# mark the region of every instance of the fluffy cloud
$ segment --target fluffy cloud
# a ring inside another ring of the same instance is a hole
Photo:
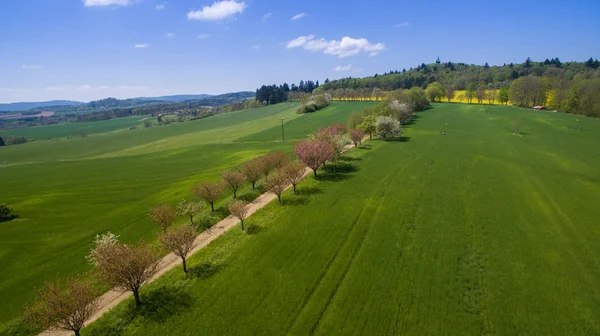
[[[38,64],[34,64],[30,65],[22,65],[22,68],[28,70],[37,70],[43,68],[43,66]]]
[[[298,20],[306,16],[307,14],[303,12],[304,13],[300,13],[292,17],[291,20]]]
[[[144,49],[149,47],[149,44],[136,44],[135,43],[134,48],[140,49]]]
[[[165,9],[165,5],[163,4],[159,4],[155,6],[155,9],[160,11],[161,10]]]
[[[403,22],[399,23],[393,26],[396,28],[406,27],[410,26],[410,23],[408,22]]]
[[[349,64],[345,66],[337,66],[332,70],[337,72],[346,71],[350,71],[353,65]]]
[[[198,35],[198,39],[206,39],[206,38],[210,37],[210,34],[206,33],[205,33]]]
[[[224,0],[226,1],[215,2],[210,6],[204,6],[202,10],[194,10],[187,13],[187,16],[189,20],[217,21],[236,14],[242,13],[246,6],[246,2],[238,2],[234,0]]]
[[[264,14],[262,18],[262,22],[264,22],[268,20],[272,15],[273,14],[269,12],[269,13]]]
[[[322,51],[326,54],[335,56],[342,58],[359,54],[365,51],[370,56],[375,56],[385,49],[385,44],[381,43],[372,43],[364,38],[352,38],[347,36],[342,38],[340,41],[334,40],[326,40],[323,38],[316,40],[314,35],[309,35],[307,36],[301,36],[293,40],[288,41],[286,45],[288,49],[301,47],[302,48],[309,51]]]
[[[256,50],[260,49],[260,45],[256,44],[258,45],[254,45],[253,44],[252,49]]]
[[[171,38],[175,37],[175,34],[173,33],[167,33],[165,36],[169,38]]]
[[[88,7],[103,6],[127,6],[133,3],[135,1],[133,0],[84,0],[84,6]]]

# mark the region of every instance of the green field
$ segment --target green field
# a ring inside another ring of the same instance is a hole
[[[0,148],[0,202],[12,205],[22,218],[0,224],[0,288],[3,298],[0,302],[0,331],[20,316],[24,304],[32,299],[35,287],[39,287],[47,280],[66,277],[89,269],[85,259],[96,235],[109,230],[118,234],[125,240],[152,239],[157,229],[146,217],[147,208],[164,203],[176,204],[180,199],[189,195],[192,184],[201,180],[217,179],[220,172],[266,152],[279,149],[290,151],[294,141],[306,137],[307,133],[334,122],[344,122],[350,113],[364,108],[364,104],[333,103],[330,109],[336,112],[332,117],[325,109],[320,119],[317,115],[299,115],[295,113],[298,105],[294,103],[283,103],[263,108],[224,114],[200,120],[174,124],[148,129],[127,130],[83,138],[62,139],[54,141],[37,141],[21,145]],[[289,135],[284,142],[280,141],[280,134],[270,129],[280,130],[280,117],[284,117]],[[261,142],[239,140],[254,134],[264,134]],[[223,199],[217,206],[224,206],[229,200]],[[246,189],[242,192],[248,196],[255,195]]]
[[[310,178],[300,184],[300,195],[284,194],[285,207],[273,202],[246,221],[262,228],[258,234],[248,235],[234,229],[194,256],[189,264],[197,269],[194,276],[185,277],[177,268],[144,290],[141,299],[147,303],[138,311],[127,301],[83,332],[87,335],[308,335],[396,335],[600,335],[600,241],[600,198],[600,121],[509,107],[436,104],[433,109],[421,113],[414,124],[406,128],[404,141],[391,142],[373,141],[364,147],[350,152],[316,181]],[[276,130],[264,131],[248,139],[264,140]],[[512,133],[516,118],[520,119],[520,136]],[[448,122],[447,135],[440,134]]]
[[[21,128],[3,131],[0,131],[0,136],[22,136],[29,139],[39,140],[82,136],[83,135],[88,136],[92,134],[105,133],[121,130],[127,130],[132,126],[136,126],[141,127],[142,121],[147,116],[131,116],[133,117],[118,118],[109,120],[92,122],[75,122],[52,125]]]

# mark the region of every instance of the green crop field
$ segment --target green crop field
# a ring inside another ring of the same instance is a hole
[[[121,130],[127,130],[132,126],[136,126],[141,127],[142,121],[147,116],[133,116],[131,117],[120,118],[102,121],[90,122],[75,122],[53,125],[22,128],[0,131],[0,136],[22,136],[28,139],[32,139],[36,140],[62,138],[66,137],[87,136],[92,134],[105,133]]]
[[[435,104],[433,109],[420,113],[415,123],[406,128],[403,141],[371,141],[360,149],[349,152],[339,163],[330,165],[318,181],[310,178],[299,185],[299,194],[284,193],[284,207],[273,202],[246,221],[262,229],[250,236],[235,228],[195,255],[188,264],[196,269],[186,278],[178,267],[142,291],[143,308],[137,310],[129,300],[83,331],[87,335],[279,335],[283,334],[354,335],[600,335],[600,230],[598,226],[600,185],[600,121],[568,115],[532,111],[510,107]],[[276,129],[266,130],[247,139],[264,140],[276,134]],[[520,120],[519,135],[512,134],[516,118]]]
[[[296,115],[297,103],[283,103],[268,107],[219,115],[200,120],[174,124],[148,129],[127,130],[101,134],[84,138],[59,139],[54,141],[40,141],[0,148],[0,202],[12,205],[22,218],[0,224],[0,291],[3,297],[0,301],[0,332],[10,333],[9,326],[21,315],[23,306],[33,298],[34,288],[39,288],[45,281],[60,278],[89,270],[85,257],[89,251],[97,234],[110,230],[128,241],[153,238],[157,228],[146,217],[146,211],[151,207],[164,203],[175,204],[190,193],[191,186],[197,181],[217,179],[220,171],[231,168],[253,157],[272,150],[291,150],[293,142],[306,137],[307,133],[335,122],[344,122],[350,113],[362,109],[364,104],[334,103],[319,115]],[[280,141],[280,118],[285,118],[285,129],[290,132],[285,142]],[[260,142],[239,140],[254,134],[263,134]],[[230,199],[225,197],[217,206],[225,206]],[[248,197],[255,194],[244,188],[243,193]]]

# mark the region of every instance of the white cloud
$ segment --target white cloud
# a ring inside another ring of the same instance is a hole
[[[315,36],[313,35],[310,35],[306,36],[301,36],[293,40],[288,41],[286,44],[286,48],[288,49],[305,46],[308,41],[313,40]]]
[[[206,33],[205,33],[198,35],[198,39],[206,39],[206,38],[210,37],[210,34]]]
[[[159,4],[155,6],[155,9],[159,11],[165,9],[165,5],[163,4]]]
[[[256,50],[260,49],[260,45],[256,44],[258,45],[254,45],[253,44],[252,49]]]
[[[78,88],[80,90],[90,90],[94,88],[90,85],[83,85]]]
[[[269,13],[264,14],[262,18],[262,22],[264,22],[268,20],[272,15],[273,14],[269,12]]]
[[[359,54],[365,51],[370,56],[375,56],[385,49],[385,44],[381,43],[372,43],[364,38],[352,38],[347,36],[342,38],[340,41],[334,40],[326,40],[322,38],[315,40],[313,35],[301,36],[293,40],[288,41],[286,45],[286,49],[301,47],[306,50],[311,51],[322,51],[326,54],[335,56],[342,58]]]
[[[408,22],[403,22],[399,23],[393,26],[396,28],[406,27],[410,26],[410,23]]]
[[[171,38],[175,37],[175,34],[173,33],[167,33],[165,36],[169,38]]]
[[[135,1],[133,0],[83,0],[84,4],[84,6],[88,7],[103,6],[127,6],[133,3]]]
[[[37,70],[43,68],[43,66],[38,64],[34,64],[30,65],[22,65],[22,68],[28,70]]]
[[[346,71],[350,71],[353,65],[349,64],[345,66],[337,66],[332,70],[337,72]]]
[[[242,13],[246,6],[246,2],[238,2],[234,0],[224,0],[226,1],[215,2],[210,6],[204,6],[202,10],[194,10],[187,13],[187,16],[189,20],[217,21],[236,14]]]
[[[307,14],[303,12],[304,13],[300,13],[292,17],[291,20],[298,20],[306,16]]]
[[[134,48],[140,49],[144,49],[149,47],[149,44],[136,44],[135,43]]]

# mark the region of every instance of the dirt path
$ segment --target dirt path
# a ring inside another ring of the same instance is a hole
[[[236,226],[240,221],[236,218],[232,216],[228,216],[214,225],[210,230],[207,230],[198,235],[195,241],[195,247],[189,254],[188,258],[195,253],[209,244],[230,229]],[[87,326],[97,320],[104,314],[132,295],[132,292],[125,292],[114,290],[110,290],[99,298],[100,304],[100,309],[84,324]],[[161,259],[159,270],[150,281],[151,283],[170,270],[182,264],[182,260],[172,252]],[[265,192],[248,204],[248,216],[250,216],[278,197],[270,192]],[[39,334],[39,336],[70,336],[74,332],[62,330],[47,330]],[[345,146],[343,152],[348,150],[354,148],[353,143]],[[312,173],[312,169],[306,168],[303,178]],[[292,187],[291,184],[286,187],[286,190]],[[367,139],[366,136],[363,141]]]

